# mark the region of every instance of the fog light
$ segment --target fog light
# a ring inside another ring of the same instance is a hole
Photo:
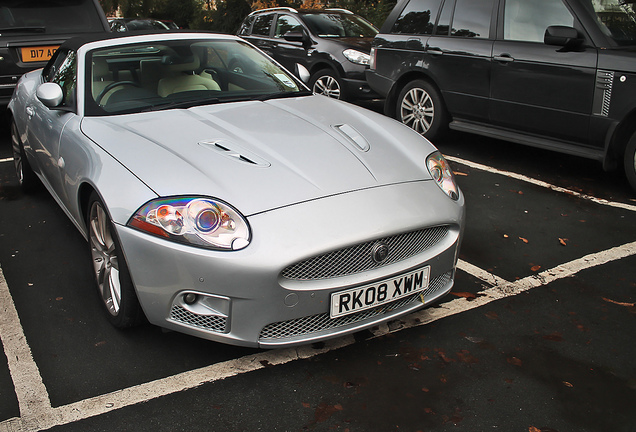
[[[197,294],[192,293],[188,293],[184,295],[184,302],[189,305],[190,305],[194,304],[197,300],[198,298]]]

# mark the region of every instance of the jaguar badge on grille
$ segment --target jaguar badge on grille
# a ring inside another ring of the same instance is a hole
[[[373,261],[377,264],[382,264],[388,258],[389,254],[389,248],[387,244],[382,242],[378,242],[373,246],[372,251],[372,257]]]

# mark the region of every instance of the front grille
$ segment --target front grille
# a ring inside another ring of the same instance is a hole
[[[176,322],[184,324],[201,329],[221,333],[226,332],[227,324],[227,317],[212,315],[202,315],[193,313],[178,305],[174,305],[170,313],[170,319]]]
[[[377,268],[404,260],[416,255],[436,245],[446,236],[449,230],[449,226],[439,226],[379,239],[314,257],[289,266],[281,272],[283,278],[295,280],[313,280],[333,278],[354,274]],[[390,252],[386,260],[381,263],[377,263],[373,260],[372,253],[374,246],[380,243],[385,243],[389,248]]]
[[[331,319],[329,313],[320,314],[269,324],[262,329],[258,339],[263,342],[271,340],[301,336],[330,329],[334,329],[356,323],[384,314],[388,314],[410,305],[419,300],[422,294],[427,302],[432,298],[451,281],[452,272],[448,272],[433,279],[426,290],[381,306],[338,318]]]

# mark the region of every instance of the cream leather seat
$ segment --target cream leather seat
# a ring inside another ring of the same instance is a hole
[[[194,56],[184,61],[180,61],[171,57],[165,57],[162,62],[163,74],[165,77],[159,80],[157,92],[162,98],[172,94],[181,92],[197,90],[220,90],[219,84],[212,79],[197,75],[195,71],[199,68],[200,64],[198,57]]]
[[[94,100],[107,86],[113,82],[112,74],[109,70],[107,63],[105,59],[98,59],[94,58],[92,64],[92,92]]]

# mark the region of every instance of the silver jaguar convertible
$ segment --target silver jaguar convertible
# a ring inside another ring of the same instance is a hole
[[[44,185],[88,241],[99,295],[109,320],[120,329],[144,322],[229,344],[269,348],[314,342],[364,329],[420,309],[451,291],[464,223],[464,198],[445,159],[426,139],[390,118],[323,96],[313,95],[294,76],[247,42],[232,36],[195,33],[168,33],[70,40],[62,45],[44,69],[30,72],[21,79],[9,105],[15,170],[25,191]]]

